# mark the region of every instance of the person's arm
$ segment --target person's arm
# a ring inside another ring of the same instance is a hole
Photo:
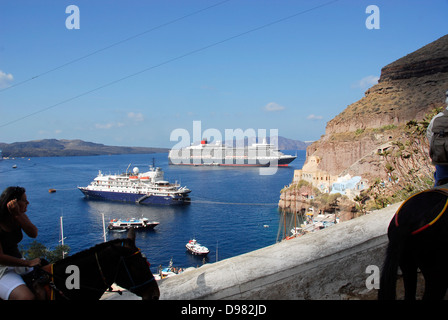
[[[20,214],[14,216],[15,219],[19,224],[23,230],[28,236],[32,238],[36,238],[38,234],[38,230],[36,226],[29,220],[28,216],[24,213],[20,213]]]
[[[25,212],[22,212],[19,207],[17,198],[8,202],[7,207],[13,218],[20,226],[25,232],[28,236],[32,238],[36,238],[38,234],[38,230],[36,226],[31,222]]]
[[[430,122],[427,128],[426,136],[428,140],[428,141],[430,145],[432,140],[433,134],[432,130],[434,119],[434,117],[433,117]]]
[[[41,261],[40,258],[36,258],[31,260],[26,260],[19,258],[14,257],[3,253],[3,249],[0,243],[0,265],[7,266],[13,266],[11,267],[18,266],[33,267],[39,265]]]

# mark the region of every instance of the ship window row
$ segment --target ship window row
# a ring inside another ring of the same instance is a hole
[[[185,156],[190,157],[198,156],[201,157],[205,156],[218,157],[228,156],[232,157],[237,156],[253,156],[257,155],[261,156],[271,154],[270,150],[261,149],[253,150],[242,149],[236,150],[225,150],[224,152],[220,150],[208,149],[203,150],[199,149],[192,149],[188,150],[182,149],[177,152],[177,157],[181,158]],[[175,155],[173,152],[171,155]]]

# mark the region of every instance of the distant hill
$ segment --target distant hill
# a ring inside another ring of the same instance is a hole
[[[311,144],[313,142],[306,142],[298,140],[294,140],[290,139],[280,136],[276,137],[275,135],[274,139],[277,138],[278,148],[280,150],[306,150],[307,146]],[[257,143],[257,138],[255,137],[251,137],[249,138],[245,138],[244,141],[244,145],[250,145],[254,143]],[[232,141],[225,141],[225,145],[232,146]],[[267,143],[270,143],[270,137],[266,138]],[[238,145],[238,143],[233,142],[233,146]]]
[[[67,140],[45,139],[43,140],[39,140],[24,142],[17,142],[9,144],[5,143],[0,143],[0,150],[2,150],[3,157],[45,157],[68,156],[82,156],[103,155],[126,154],[146,154],[153,153],[168,152],[170,149],[162,148],[130,147],[116,146],[111,146],[79,140]]]
[[[306,150],[306,148],[313,142],[306,142],[298,140],[294,140],[279,136],[278,139],[278,148],[281,150]]]

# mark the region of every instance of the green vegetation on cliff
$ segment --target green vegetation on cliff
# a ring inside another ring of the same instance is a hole
[[[391,142],[390,147],[377,153],[383,158],[384,171],[386,172],[388,179],[386,180],[378,178],[371,182],[371,187],[363,193],[374,200],[369,206],[373,209],[383,208],[390,204],[404,200],[414,193],[431,188],[434,184],[433,171],[434,173],[434,167],[429,156],[429,143],[426,137],[427,128],[433,116],[440,112],[442,108],[436,108],[425,115],[422,121],[412,120],[408,122],[402,135],[397,139]]]

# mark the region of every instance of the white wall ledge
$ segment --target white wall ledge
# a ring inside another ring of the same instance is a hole
[[[245,254],[206,265],[194,270],[163,280],[159,283],[161,294],[161,299],[172,300],[217,299],[367,299],[376,297],[376,289],[368,290],[365,283],[369,274],[365,272],[368,265],[375,265],[381,268],[387,243],[387,228],[400,203],[367,215],[300,237],[279,243]]]

